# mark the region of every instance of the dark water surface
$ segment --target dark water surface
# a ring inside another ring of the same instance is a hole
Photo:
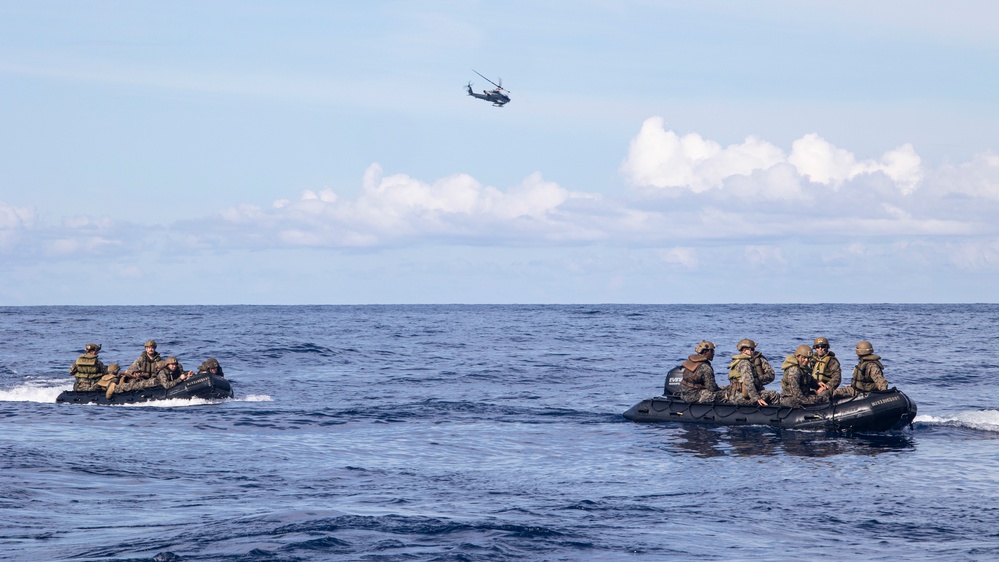
[[[100,307],[0,307],[0,560],[663,560],[669,558],[710,560],[995,560],[999,551],[999,305],[492,306]],[[887,378],[916,401],[920,412],[913,429],[894,435],[846,436],[756,428],[716,428],[630,423],[620,413],[641,399],[661,393],[664,376],[704,337],[719,344],[716,371],[723,372],[736,340],[751,337],[778,368],[783,355],[820,334],[830,339],[847,372],[853,368],[855,341],[870,338],[885,364]],[[237,398],[223,403],[101,407],[55,404],[56,394],[72,385],[67,369],[87,342],[103,343],[103,362],[131,363],[147,338],[157,339],[162,355],[177,355],[188,369],[217,356],[233,384]]]

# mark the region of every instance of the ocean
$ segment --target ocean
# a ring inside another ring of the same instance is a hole
[[[0,307],[0,560],[310,561],[645,560],[999,560],[999,305],[746,305],[560,305]],[[665,375],[704,338],[718,344],[715,368],[721,383],[737,340],[751,337],[778,371],[783,357],[818,335],[829,338],[849,380],[857,340],[868,339],[883,359],[887,379],[917,402],[919,413],[912,428],[894,434],[844,435],[750,427],[726,428],[628,422],[621,413],[642,399],[661,394]],[[157,339],[162,356],[176,355],[188,370],[217,357],[234,388],[236,398],[218,403],[181,401],[131,406],[57,405],[54,398],[73,384],[67,370],[87,342],[102,344],[102,362],[131,364],[147,339]]]

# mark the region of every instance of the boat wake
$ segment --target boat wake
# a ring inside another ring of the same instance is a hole
[[[938,425],[952,427],[959,427],[992,432],[999,432],[999,410],[979,410],[958,413],[952,416],[944,417],[939,417],[927,415],[918,415],[913,422],[917,424]]]
[[[0,402],[29,402],[54,403],[56,399],[63,391],[72,390],[73,385],[71,381],[68,385],[64,380],[59,381],[47,380],[38,380],[24,383],[9,389],[4,389],[0,390]]]
[[[64,391],[72,390],[72,383],[67,384],[64,380],[48,380],[40,379],[29,381],[8,389],[0,389],[0,402],[21,402],[56,403],[56,398]],[[141,403],[121,404],[115,406],[134,407],[160,407],[164,408],[197,406],[202,405],[217,404],[225,402],[268,402],[273,401],[272,397],[267,395],[250,395],[229,399],[213,400],[197,398],[185,399],[160,400]]]

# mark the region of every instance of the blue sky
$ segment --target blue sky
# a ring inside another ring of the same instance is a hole
[[[0,12],[0,304],[460,303],[997,302],[999,264],[999,104],[999,5],[988,2],[661,2],[650,1],[448,2],[4,2]],[[465,95],[464,86],[490,87],[472,69],[502,80],[514,100],[502,109]]]

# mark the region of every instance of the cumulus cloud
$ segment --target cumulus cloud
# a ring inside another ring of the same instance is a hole
[[[14,245],[24,232],[35,226],[36,217],[34,209],[29,207],[15,207],[0,200],[0,250],[8,249]]]
[[[394,243],[402,239],[461,238],[470,241],[487,238],[505,240],[539,237],[546,239],[587,239],[601,234],[578,219],[579,210],[573,203],[595,204],[601,199],[597,195],[573,192],[543,178],[539,173],[532,174],[519,184],[505,191],[482,184],[467,174],[457,174],[429,183],[401,174],[385,176],[379,164],[374,164],[365,171],[360,194],[352,200],[341,197],[331,190],[305,190],[297,201],[277,200],[269,211],[250,206],[233,207],[220,213],[223,220],[235,224],[254,224],[277,229],[281,240],[288,244],[312,246],[369,246],[381,243]]]
[[[691,247],[673,247],[675,248],[664,249],[659,252],[660,257],[665,263],[678,265],[688,270],[696,270],[699,266],[699,262],[697,250]]]
[[[879,160],[860,160],[848,151],[834,146],[816,134],[810,133],[793,142],[789,153],[766,141],[751,135],[741,143],[724,146],[692,132],[682,136],[665,128],[662,117],[651,117],[644,122],[638,134],[630,143],[627,156],[621,167],[621,172],[629,182],[636,186],[701,193],[711,190],[724,190],[735,195],[764,197],[769,200],[794,200],[803,198],[803,182],[838,189],[845,183],[862,176],[881,174],[890,180],[899,193],[906,195],[913,193],[924,176],[921,159],[910,144],[886,151]]]

